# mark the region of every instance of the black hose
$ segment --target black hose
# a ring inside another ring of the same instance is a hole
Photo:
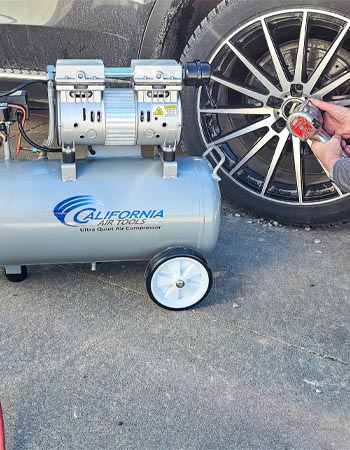
[[[49,110],[49,107],[44,105],[43,106],[39,106],[29,105],[29,110],[38,111],[45,110]]]
[[[20,90],[30,85],[37,84],[47,84],[47,81],[41,80],[29,80],[22,83],[13,89],[9,91],[4,93],[0,93],[0,97],[5,97],[10,95],[14,93],[18,90]]]
[[[22,113],[18,111],[17,114],[17,118],[19,130],[23,138],[33,147],[39,150],[50,153],[61,153],[63,149],[53,148],[48,148],[40,145],[31,140],[27,134],[26,133],[22,125]]]

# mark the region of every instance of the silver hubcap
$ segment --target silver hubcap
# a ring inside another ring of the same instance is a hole
[[[292,114],[295,109],[303,103],[303,98],[295,98],[291,97],[284,101],[281,108],[281,115],[286,121],[290,114]]]
[[[345,99],[350,104],[349,78],[350,53],[343,46],[343,41],[349,37],[350,20],[338,15],[318,10],[284,10],[263,16],[245,25],[221,42],[210,59],[213,71],[210,87],[213,104],[203,89],[198,92],[198,120],[202,135],[207,147],[218,145],[226,155],[226,161],[222,169],[233,181],[256,195],[274,202],[303,205],[336,201],[345,196],[326,175],[308,145],[291,136],[286,127],[286,120],[291,112],[305,99],[311,97],[337,102]]]

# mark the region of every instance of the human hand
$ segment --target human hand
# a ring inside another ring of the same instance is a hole
[[[325,102],[313,98],[309,100],[313,104],[325,112],[323,116],[324,122],[323,127],[331,136],[335,134],[340,135],[345,139],[350,138],[350,109],[337,105]]]
[[[342,150],[350,157],[350,146],[346,146],[340,135],[335,134],[328,142],[320,142],[316,140],[312,140],[312,150],[327,171],[330,172],[333,165],[336,161],[342,159]]]

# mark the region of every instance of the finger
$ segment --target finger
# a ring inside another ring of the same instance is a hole
[[[310,101],[313,104],[324,111],[333,111],[334,109],[334,105],[314,98],[311,98]]]
[[[347,139],[349,139],[350,138],[350,134],[348,132],[344,132],[344,133],[342,132],[338,134],[341,134],[342,138]]]
[[[331,139],[331,140],[335,140],[339,142],[339,144],[341,143],[342,139],[342,137],[338,134],[334,134]]]
[[[334,130],[333,130],[329,128],[327,128],[323,126],[324,129],[327,133],[328,134],[332,137],[335,133]]]
[[[313,138],[311,138],[311,147],[313,151],[317,153],[317,151],[322,149],[325,144],[324,142],[321,142]]]
[[[342,140],[341,142],[341,146],[344,151],[346,147],[346,145],[347,145],[345,140]]]
[[[320,142],[313,141],[311,147],[311,149],[314,155],[316,155],[317,158],[319,158],[324,152],[323,146],[325,145],[324,143],[320,143]]]
[[[346,145],[344,149],[345,153],[349,156],[350,156],[350,145]]]

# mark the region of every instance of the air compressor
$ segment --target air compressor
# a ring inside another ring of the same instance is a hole
[[[23,281],[27,276],[27,266],[44,264],[89,263],[94,271],[99,262],[149,260],[145,275],[147,291],[153,301],[165,308],[179,310],[192,307],[204,299],[212,286],[212,274],[205,257],[216,245],[220,227],[220,194],[217,171],[225,159],[218,148],[208,149],[216,154],[216,168],[204,157],[178,157],[176,152],[180,139],[182,123],[181,91],[183,86],[205,87],[210,79],[210,64],[198,61],[188,62],[183,67],[174,60],[132,60],[130,68],[108,68],[99,60],[58,60],[55,66],[48,66],[45,75],[30,79],[12,91],[0,95],[0,138],[4,147],[4,158],[0,163],[0,189],[3,194],[0,199],[0,262],[9,281]],[[47,84],[49,117],[49,134],[43,144],[34,143],[24,129],[31,109],[24,88],[38,82]],[[19,130],[16,152],[10,148],[9,129],[17,123]],[[22,148],[34,152],[38,157],[24,160],[17,157]],[[145,149],[151,149],[151,157],[145,157]],[[83,157],[76,157],[82,147],[85,152]],[[27,141],[31,147],[22,147],[22,139]],[[59,153],[60,158],[52,158],[52,153]]]

